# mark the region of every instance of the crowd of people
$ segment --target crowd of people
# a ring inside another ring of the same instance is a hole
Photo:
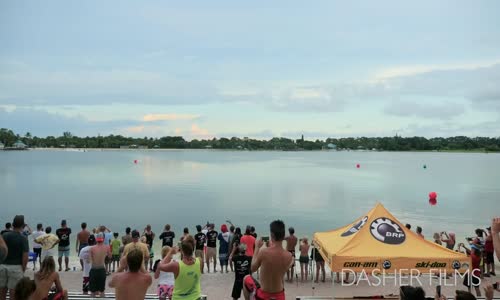
[[[243,295],[247,299],[285,299],[284,280],[292,281],[297,278],[296,269],[300,267],[300,281],[308,281],[311,259],[316,265],[316,274],[312,276],[315,281],[325,281],[325,263],[318,250],[305,238],[296,238],[294,227],[288,227],[288,236],[283,221],[277,220],[270,223],[269,234],[258,239],[254,226],[246,226],[244,232],[228,220],[228,225],[222,223],[219,233],[212,222],[203,226],[197,225],[195,234],[191,235],[188,228],[184,228],[183,233],[178,239],[168,223],[158,238],[161,242],[161,259],[155,260],[153,245],[157,237],[149,224],[141,232],[128,227],[122,236],[103,225],[89,231],[86,223],[81,223],[81,230],[77,232],[75,250],[78,254],[82,270],[82,292],[93,297],[104,296],[107,277],[114,272],[107,286],[114,288],[117,299],[143,299],[152,282],[151,271],[158,282],[157,290],[159,299],[199,299],[201,295],[201,277],[203,273],[218,272],[224,273],[235,272],[231,298],[238,299]],[[62,286],[58,271],[68,271],[72,232],[66,221],[62,220],[60,228],[53,235],[51,227],[43,228],[43,224],[37,224],[35,232],[27,225],[22,215],[17,215],[0,234],[0,300],[4,300],[9,292],[10,299],[19,300],[30,299],[34,300],[51,299],[68,299],[68,293]],[[500,218],[496,218],[487,230],[476,229],[476,236],[468,240],[469,247],[456,242],[454,233],[443,232],[434,234],[434,241],[452,250],[464,252],[471,256],[473,269],[477,269],[477,276],[494,276],[494,250],[500,260]],[[33,279],[24,278],[30,255],[32,259],[34,272],[38,268]],[[29,250],[28,236],[33,239],[33,250]],[[478,296],[480,292],[476,282],[467,286],[474,287]],[[416,233],[423,238],[422,227],[417,227]],[[259,282],[251,275],[259,271]],[[299,266],[295,266],[297,255]],[[409,290],[403,294],[413,293]]]

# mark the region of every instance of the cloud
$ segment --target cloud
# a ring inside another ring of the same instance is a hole
[[[143,117],[143,121],[147,122],[164,121],[169,121],[188,120],[194,120],[199,118],[200,116],[199,115],[185,114],[148,114],[144,116]]]
[[[204,139],[211,138],[214,136],[210,134],[208,130],[200,127],[196,124],[192,124],[191,126],[190,135],[189,137],[191,138],[195,138]]]
[[[387,106],[384,111],[385,113],[401,117],[408,117],[412,116],[427,119],[450,119],[457,116],[464,114],[465,110],[464,105],[450,102],[446,102],[438,104],[420,103],[402,100],[398,101],[394,101]]]

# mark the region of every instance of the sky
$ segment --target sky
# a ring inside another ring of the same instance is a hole
[[[17,1],[0,1],[0,127],[9,128],[22,135],[28,132],[37,136],[60,135],[66,130],[78,135],[117,134],[139,137],[181,135],[188,139],[238,136],[265,139],[275,136],[312,139],[329,137],[388,136],[500,136],[500,1],[493,1],[304,1]]]

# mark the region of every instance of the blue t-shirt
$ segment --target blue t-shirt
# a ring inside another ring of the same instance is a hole
[[[110,245],[111,241],[113,237],[113,233],[111,232],[105,232],[104,235],[104,245]]]

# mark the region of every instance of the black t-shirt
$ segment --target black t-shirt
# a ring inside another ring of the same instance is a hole
[[[153,245],[153,235],[154,233],[152,232],[150,233],[144,233],[144,235],[146,238],[146,242],[149,246],[151,249]]]
[[[235,279],[238,281],[243,281],[243,280],[245,276],[250,274],[251,260],[252,259],[248,256],[244,255],[238,255],[232,258],[235,265]]]
[[[200,232],[196,234],[195,234],[194,238],[196,242],[196,250],[203,250],[204,248],[204,244],[206,240],[206,235],[204,233]]]
[[[60,228],[56,230],[56,234],[60,240],[58,245],[60,246],[58,247],[68,247],[70,244],[70,240],[71,228]]]
[[[16,231],[11,231],[3,234],[2,236],[7,246],[8,250],[7,256],[3,262],[3,264],[8,265],[22,265],[22,260],[23,254],[29,252],[29,246],[28,241],[26,237],[20,233]]]
[[[217,248],[216,247],[218,236],[218,232],[214,230],[210,230],[212,231],[207,232],[207,247],[213,248]]]
[[[173,242],[175,237],[175,233],[171,231],[166,231],[162,233],[159,238],[162,240],[162,246],[168,246],[172,247],[173,246]]]

